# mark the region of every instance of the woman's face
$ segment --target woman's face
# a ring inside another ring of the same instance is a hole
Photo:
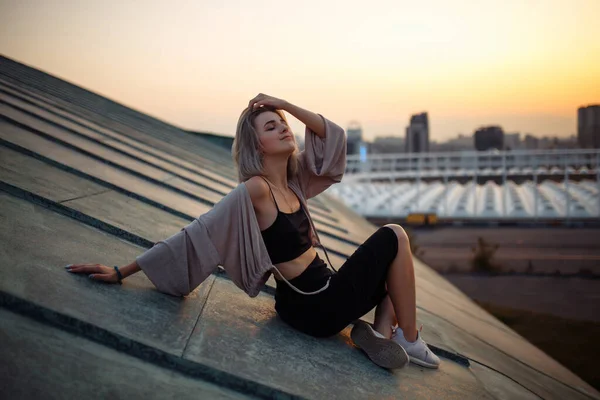
[[[255,128],[259,134],[259,138],[264,149],[264,154],[291,154],[295,149],[296,144],[294,135],[284,119],[276,113],[271,111],[265,111],[257,116],[254,121]]]

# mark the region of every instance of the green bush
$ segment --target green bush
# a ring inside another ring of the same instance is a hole
[[[532,274],[534,273],[534,269],[533,264],[531,260],[528,260],[528,265],[526,269],[525,270],[525,274]]]
[[[477,246],[472,248],[473,255],[470,261],[471,261],[472,272],[483,273],[496,273],[500,272],[501,268],[493,262],[493,258],[499,246],[500,245],[488,243],[483,237],[478,237]]]

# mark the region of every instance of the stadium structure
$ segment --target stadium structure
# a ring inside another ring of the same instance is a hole
[[[574,150],[519,150],[505,151],[424,153],[370,154],[366,156],[348,155],[347,171],[341,184],[332,186],[327,192],[340,199],[352,209],[364,217],[376,219],[417,219],[429,216],[448,221],[493,222],[600,222],[600,149],[579,149]]]
[[[392,372],[378,367],[352,344],[349,327],[333,337],[320,340],[301,333],[281,322],[274,309],[275,279],[271,278],[256,298],[249,298],[219,269],[186,297],[175,297],[159,292],[142,271],[127,277],[121,285],[93,282],[84,275],[67,273],[64,266],[74,263],[100,263],[106,265],[126,265],[157,242],[171,236],[212,207],[238,184],[230,151],[185,130],[36,69],[0,55],[0,216],[3,228],[0,232],[0,365],[2,370],[1,399],[120,399],[242,399],[249,398],[312,399],[433,398],[454,399],[600,399],[598,391],[480,307],[423,262],[415,258],[417,317],[430,348],[443,359],[439,370],[429,370],[413,365]],[[333,266],[337,268],[378,228],[326,192],[308,200],[309,210]],[[373,323],[373,310],[362,318]]]

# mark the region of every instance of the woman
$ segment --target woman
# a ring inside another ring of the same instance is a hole
[[[340,181],[345,167],[346,144],[344,130],[322,116],[275,97],[260,94],[251,100],[240,117],[232,150],[240,181],[247,189],[260,231],[276,281],[275,308],[281,319],[297,330],[316,337],[332,336],[377,306],[374,326],[357,320],[351,334],[352,340],[377,364],[386,368],[400,368],[410,361],[425,367],[438,368],[440,360],[429,349],[417,330],[414,268],[407,235],[399,225],[389,224],[378,229],[349,257],[338,271],[332,272],[315,251],[313,234],[315,230],[305,201],[321,192],[333,183]],[[66,266],[69,272],[91,274],[90,278],[107,282],[120,282],[121,278],[143,270],[156,285],[159,281],[151,270],[149,261],[142,256],[120,270],[97,264],[82,264]],[[283,111],[288,112],[306,125],[306,150],[300,153]],[[154,257],[156,267],[164,270],[166,254],[177,253],[172,249],[183,249],[182,244]],[[320,170],[337,171],[326,176],[319,174]],[[182,231],[180,243],[187,243]],[[326,161],[322,154],[330,155]],[[213,236],[218,234],[211,227]],[[217,204],[214,209],[225,206]]]

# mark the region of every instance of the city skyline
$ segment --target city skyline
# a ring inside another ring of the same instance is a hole
[[[569,137],[577,132],[577,107],[600,103],[600,43],[600,25],[596,23],[600,2],[593,0],[532,2],[504,2],[490,5],[472,1],[421,3],[391,1],[372,4],[326,1],[303,3],[302,7],[266,1],[248,3],[225,1],[217,4],[183,3],[175,7],[165,2],[106,2],[84,1],[68,4],[54,0],[43,2],[28,0],[0,5],[0,53],[188,130],[212,132],[232,136],[240,113],[250,99],[261,91],[322,114],[344,127],[358,119],[369,142],[379,136],[403,136],[411,115],[426,111],[430,118],[430,141],[446,141],[461,133],[468,136],[483,125],[500,125],[507,132],[547,136]],[[302,134],[304,125],[290,117],[293,133]]]
[[[564,139],[577,139],[577,132],[566,135],[549,134],[543,135],[537,135],[529,132],[519,131],[506,131],[501,125],[495,124],[480,124],[471,132],[466,133],[464,132],[459,132],[453,135],[439,139],[434,138],[430,139],[430,142],[443,143],[462,138],[473,138],[475,133],[478,129],[490,126],[499,126],[504,129],[505,134],[515,135],[514,134],[520,135],[521,139],[525,138],[527,136],[531,136],[540,139],[551,139],[555,138]],[[392,137],[400,139],[404,142],[405,138],[401,135],[389,135],[381,134],[366,140],[367,141],[371,142],[377,139],[384,139]],[[363,137],[365,136],[363,132]]]

